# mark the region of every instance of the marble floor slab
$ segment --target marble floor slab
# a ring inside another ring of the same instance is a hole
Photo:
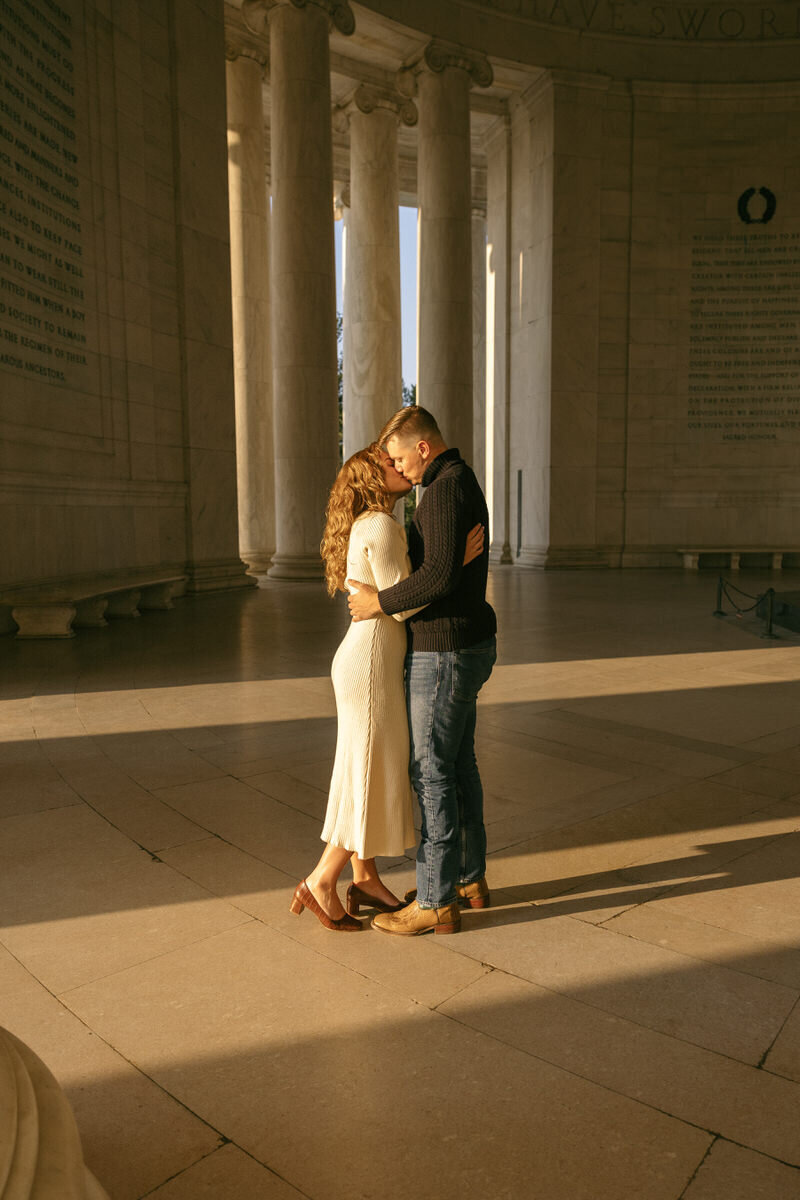
[[[799,1193],[797,1172],[791,1168],[720,1139],[714,1145],[684,1194],[684,1200],[795,1200]]]
[[[621,1097],[601,1096],[601,1089],[542,1062],[532,1068],[525,1056],[341,966],[255,922],[231,936],[216,937],[161,959],[129,976],[125,972],[69,992],[63,998],[68,1007],[190,1109],[304,1193],[339,1200],[354,1195],[457,1197],[470,1190],[511,1196],[516,1180],[528,1179],[532,1195],[544,1194],[557,1177],[576,1198],[669,1197],[710,1141],[707,1134]],[[453,1095],[465,1114],[484,1106],[496,1115],[491,1127],[480,1121],[467,1138],[453,1111]],[[388,1085],[394,1103],[403,1114],[403,1137],[391,1136],[392,1118],[359,1118],[379,1111]],[[341,1135],[351,1121],[359,1121],[357,1143]],[[325,1105],[314,1099],[329,1092],[335,1099]],[[154,1009],[161,1014],[156,1027],[149,1017]],[[208,1049],[197,1056],[197,1036]],[[559,1126],[558,1149],[551,1138]]]
[[[770,643],[713,616],[715,580],[701,572],[525,572],[493,571],[489,587],[499,617],[498,664],[480,699],[477,744],[486,793],[491,909],[466,913],[458,936],[392,940],[369,929],[342,937],[288,911],[294,887],[315,863],[337,733],[329,664],[347,625],[346,610],[313,584],[269,584],[250,593],[182,599],[173,610],[51,644],[0,639],[0,1021],[48,1062],[74,1107],[89,1166],[115,1200],[406,1200],[464,1200],[787,1200],[800,1196],[800,722],[800,646],[789,637]],[[396,895],[414,886],[413,848],[379,866]],[[741,586],[800,587],[798,575],[747,577]]]
[[[795,1085],[788,1080],[695,1045],[599,1009],[584,1000],[534,985],[504,972],[495,971],[465,989],[441,1007],[441,1012],[540,1060],[550,1062],[642,1104],[794,1166],[800,1168],[800,1139],[795,1110]]]
[[[256,1196],[263,1200],[304,1200],[303,1194],[234,1145],[229,1142],[175,1176],[162,1186],[149,1193],[149,1200],[222,1200],[252,1200]]]
[[[198,1118],[71,1013],[66,1006],[5,949],[0,947],[0,1010],[4,1027],[19,1031],[56,1076],[76,1116],[88,1165],[103,1177],[104,1186],[112,1200],[129,1200],[150,1194],[161,1182],[188,1169],[199,1159],[214,1152],[220,1141],[218,1133]]]
[[[774,1041],[764,1064],[768,1069],[800,1083],[800,1008],[795,1008],[786,1021],[780,1032]]]
[[[510,908],[495,907],[481,920],[470,914],[464,918],[458,953],[466,954],[518,978],[529,980],[548,990],[577,998],[591,1006],[741,1061],[757,1065],[782,1028],[797,1001],[797,991],[732,969],[686,957],[652,943],[617,934],[613,921],[601,926],[549,914],[537,906],[517,905]]]

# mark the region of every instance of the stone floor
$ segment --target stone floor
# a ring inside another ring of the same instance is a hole
[[[89,1165],[115,1200],[291,1200],[464,1200],[798,1200],[800,1185],[800,638],[763,642],[748,622],[713,620],[715,576],[679,572],[519,573],[506,569],[491,579],[501,627],[499,663],[481,701],[479,755],[485,783],[494,908],[466,915],[460,936],[396,940],[370,931],[343,938],[287,911],[292,888],[316,859],[336,731],[328,667],[347,617],[313,585],[273,585],[252,594],[210,596],[64,642],[0,641],[0,1022],[31,1045],[59,1078],[76,1112]],[[399,892],[413,883],[412,864],[386,863],[388,880]],[[747,590],[765,589],[771,577],[754,573],[738,581]],[[770,580],[788,590],[800,581],[788,573]]]

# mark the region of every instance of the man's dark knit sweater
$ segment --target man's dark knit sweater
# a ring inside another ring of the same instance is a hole
[[[496,632],[496,615],[485,598],[488,569],[488,513],[485,499],[472,469],[465,463],[457,449],[451,448],[437,455],[427,466],[422,481],[426,491],[415,513],[409,533],[409,549],[412,571],[408,578],[377,593],[382,610],[389,615],[425,606],[407,621],[409,648],[414,651],[443,651],[464,649],[491,638]],[[463,563],[468,531],[479,522],[485,527],[484,552],[464,568]]]

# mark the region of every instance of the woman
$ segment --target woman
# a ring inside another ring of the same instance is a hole
[[[299,916],[308,907],[327,929],[344,932],[362,929],[356,917],[362,906],[389,913],[404,905],[381,881],[375,863],[375,856],[398,856],[415,843],[412,797],[408,771],[409,747],[403,674],[406,649],[405,613],[351,624],[333,659],[332,674],[338,717],[337,747],[322,838],[326,846],[314,870],[296,887],[290,910]],[[390,514],[396,502],[413,486],[397,471],[388,455],[374,444],[350,457],[341,468],[330,494],[321,549],[329,595],[345,590],[346,577],[367,581],[380,590],[406,577],[410,570],[404,530]],[[347,889],[347,913],[338,897],[337,882],[347,860],[352,859],[353,882]],[[470,561],[481,551],[482,531],[480,526],[471,532],[465,561]]]

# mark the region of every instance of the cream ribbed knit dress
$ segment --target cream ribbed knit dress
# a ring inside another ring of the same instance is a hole
[[[337,744],[322,841],[357,853],[360,858],[400,855],[415,842],[412,795],[409,777],[409,747],[403,669],[406,647],[405,619],[411,612],[359,622],[352,622],[334,657],[331,672],[336,700],[338,721]],[[381,590],[407,577],[410,569],[404,529],[388,514],[371,510],[355,520],[348,543],[347,578],[370,584]]]

